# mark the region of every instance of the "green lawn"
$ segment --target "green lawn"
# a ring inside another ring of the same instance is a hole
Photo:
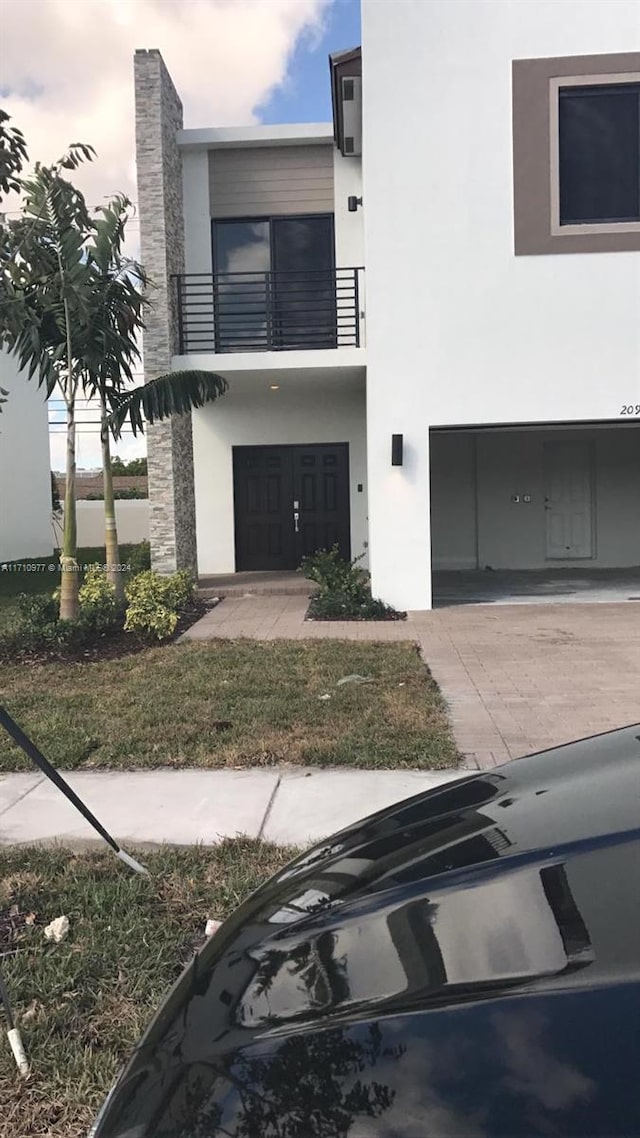
[[[51,761],[61,768],[244,767],[283,763],[368,768],[442,768],[456,764],[457,755],[440,692],[411,643],[377,644],[333,641],[257,642],[242,640],[175,644],[100,663],[60,663],[0,666],[0,701]],[[0,770],[29,769],[28,763],[5,737],[0,737]],[[337,686],[339,679],[355,673],[372,678],[372,683]]]
[[[34,558],[0,564],[0,631],[10,625],[16,612],[16,596],[21,593],[36,594],[53,592],[60,582],[60,572],[58,555],[54,554],[47,558]],[[80,565],[98,562],[104,565],[106,556],[105,549],[98,547],[78,548],[78,561]],[[122,544],[120,548],[120,555],[123,563],[127,563],[132,553],[139,546],[130,544]]]
[[[239,838],[212,849],[164,849],[139,854],[154,876],[148,880],[129,871],[108,852],[73,853],[69,851],[28,848],[0,849],[0,913],[15,904],[22,913],[36,912],[36,924],[22,929],[13,945],[0,944],[0,952],[16,946],[19,952],[2,959],[3,974],[32,1068],[27,1082],[18,1075],[3,1031],[0,1040],[0,1138],[83,1138],[117,1071],[145,1027],[167,987],[175,980],[202,936],[207,917],[225,918],[252,890],[294,856],[294,852]],[[42,926],[63,913],[70,921],[69,937],[59,945],[45,943]]]

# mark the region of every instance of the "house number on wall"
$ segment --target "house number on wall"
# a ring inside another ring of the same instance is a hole
[[[619,413],[620,415],[635,416],[640,416],[640,403],[635,404],[623,404],[621,409]]]

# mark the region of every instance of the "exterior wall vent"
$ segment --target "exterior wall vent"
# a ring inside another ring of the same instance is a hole
[[[362,152],[362,81],[360,76],[342,77],[341,85],[343,136],[343,154],[353,156],[359,156]]]

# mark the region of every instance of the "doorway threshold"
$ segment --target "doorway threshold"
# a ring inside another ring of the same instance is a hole
[[[202,598],[246,595],[265,596],[272,595],[309,596],[318,590],[315,583],[305,578],[298,571],[247,571],[236,573],[200,576],[198,582],[198,592]]]

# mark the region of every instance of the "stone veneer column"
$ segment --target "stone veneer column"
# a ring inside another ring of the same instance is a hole
[[[177,132],[183,125],[182,105],[159,50],[136,50],[134,61],[138,198],[141,239],[141,260],[152,282],[143,338],[145,382],[170,371],[172,356],[178,352],[177,318],[173,274],[184,272],[184,234],[181,157],[177,142]],[[191,415],[182,415],[147,427],[151,556],[153,568],[166,574],[181,568],[196,569],[195,504]]]

